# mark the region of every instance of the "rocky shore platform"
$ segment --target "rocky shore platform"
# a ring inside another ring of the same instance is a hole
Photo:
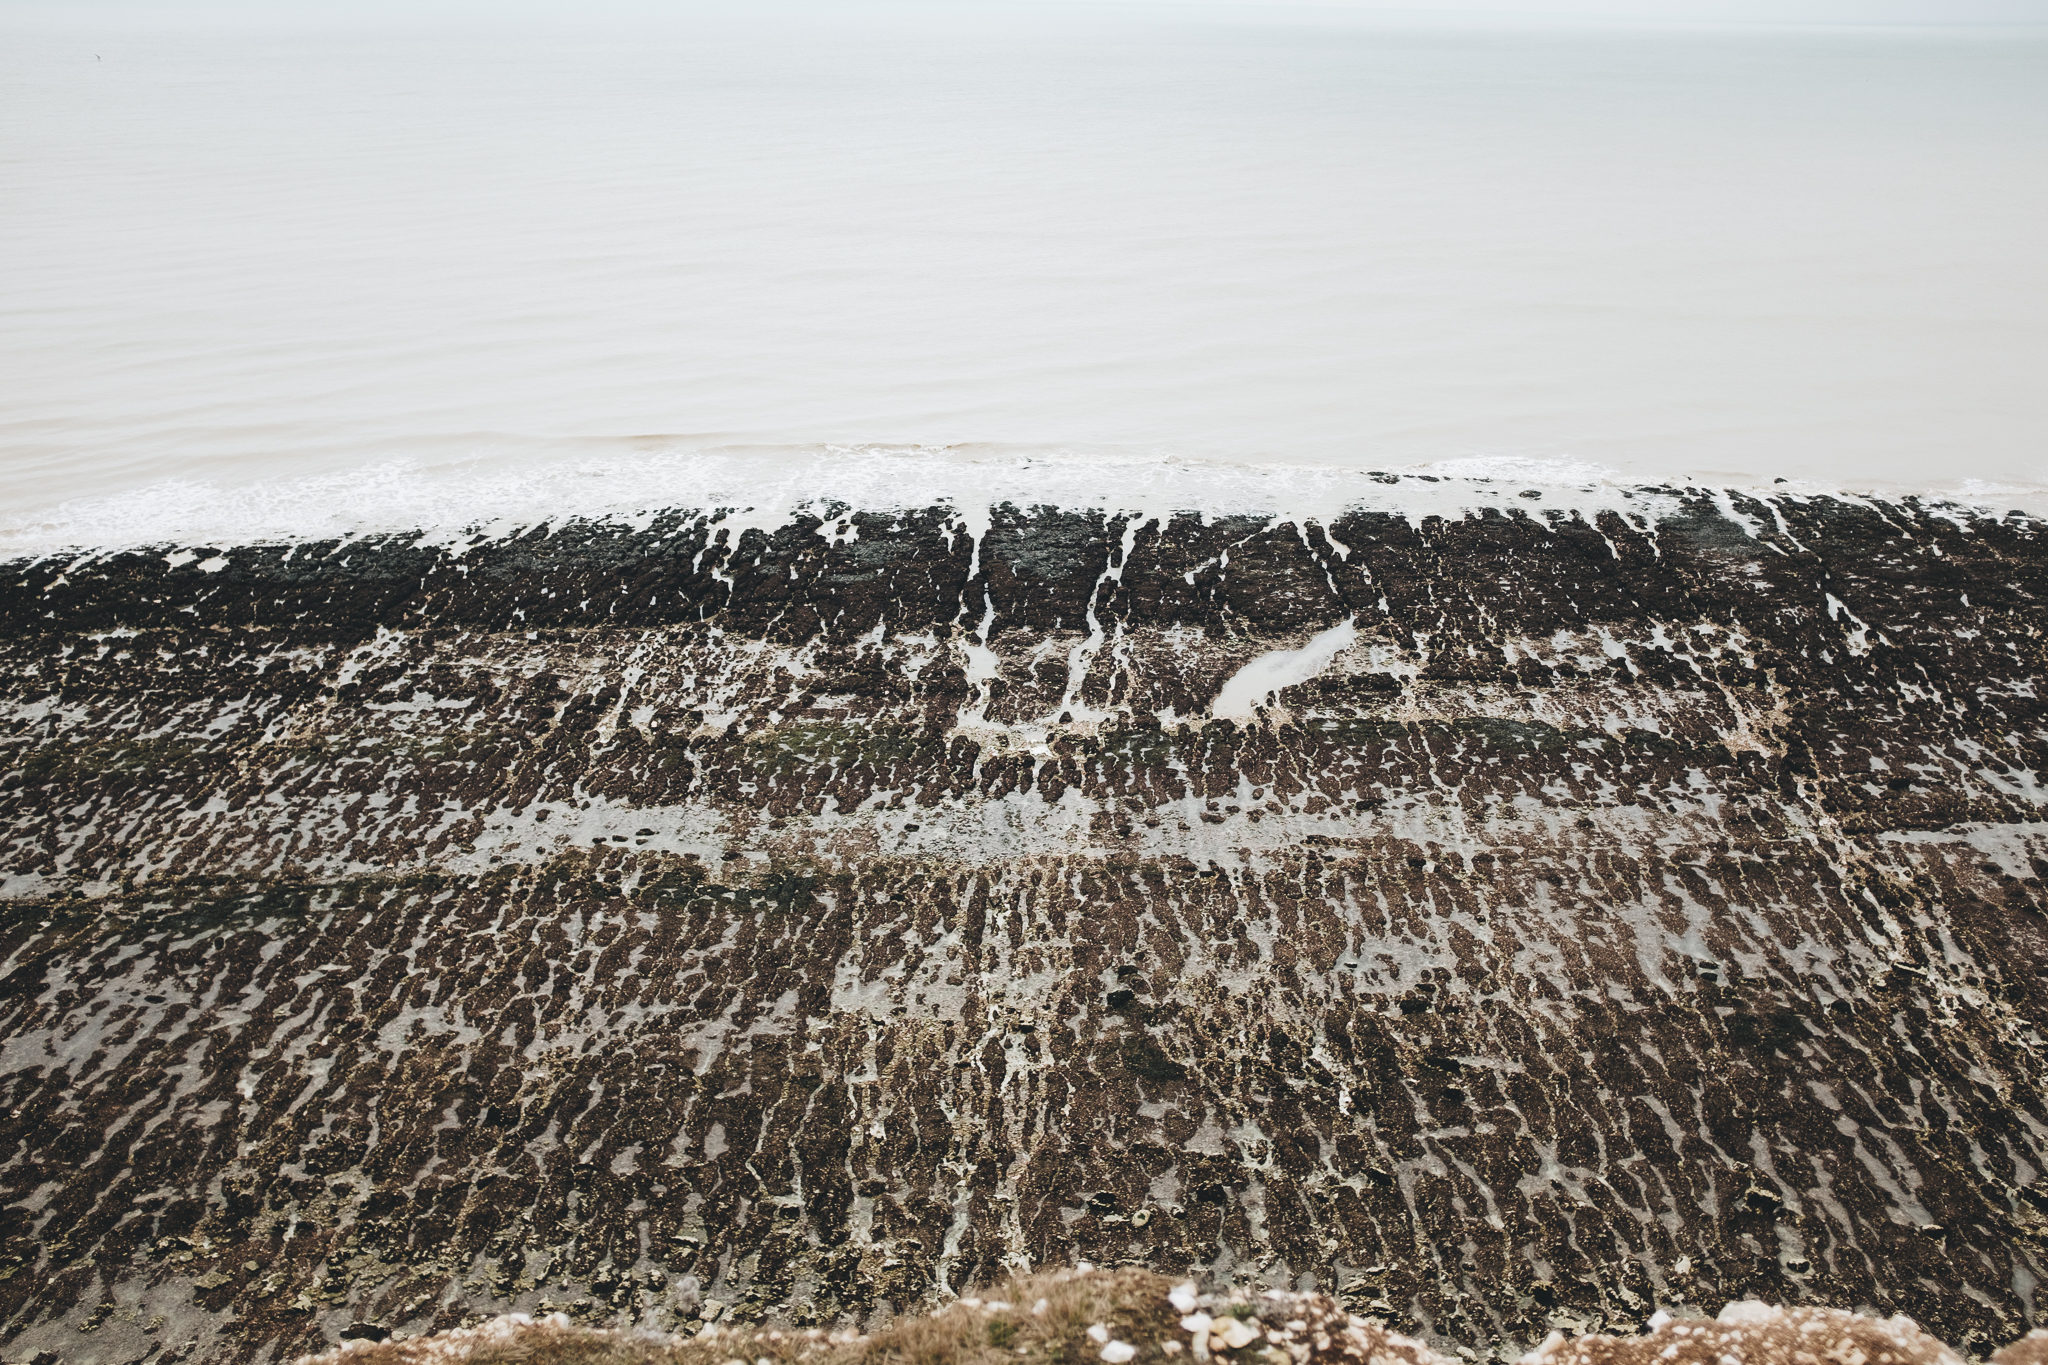
[[[2038,522],[1915,503],[1647,489],[1598,507],[1507,488],[1450,513],[1426,480],[1323,518],[1025,509],[670,513],[477,537],[366,535],[317,544],[157,547],[10,563],[0,582],[0,1360],[273,1362],[377,1332],[429,1333],[509,1312],[660,1332],[871,1327],[1034,1266],[1086,1259],[1249,1290],[1313,1291],[1449,1356],[1514,1360],[1554,1332],[1622,1332],[1746,1299],[1905,1315],[1975,1357],[2029,1329],[2048,1247],[2048,1105],[2044,1100],[2048,543]]]

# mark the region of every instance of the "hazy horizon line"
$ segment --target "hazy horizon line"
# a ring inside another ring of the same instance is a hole
[[[1107,17],[1118,13],[1327,21],[1338,19],[1402,26],[1477,28],[1622,28],[1668,30],[2048,30],[2048,0],[1715,0],[1597,0],[1585,5],[1542,0],[1382,4],[1372,0],[855,0],[769,0],[740,7],[712,0],[358,0],[17,0],[0,0],[0,17],[42,20],[155,20],[165,22],[264,24],[399,22],[416,26],[448,21],[560,21],[574,27],[596,27],[620,20],[671,20],[757,16],[766,9],[845,21],[880,12],[950,19],[1032,10]]]

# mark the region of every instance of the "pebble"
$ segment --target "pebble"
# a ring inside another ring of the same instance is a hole
[[[1232,1350],[1240,1349],[1258,1340],[1262,1334],[1262,1330],[1256,1319],[1233,1318],[1224,1319],[1219,1330],[1212,1328],[1211,1333],[1212,1341]]]

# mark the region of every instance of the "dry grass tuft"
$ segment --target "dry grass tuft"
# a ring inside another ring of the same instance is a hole
[[[875,1333],[711,1327],[687,1339],[579,1328],[558,1317],[535,1322],[517,1315],[468,1329],[406,1341],[352,1342],[330,1353],[306,1358],[302,1365],[1170,1365],[1451,1365],[1425,1347],[1365,1319],[1353,1318],[1325,1295],[1275,1293],[1212,1297],[1145,1270],[1096,1271],[1085,1268],[1013,1278],[982,1297],[964,1298],[928,1316],[905,1318]]]
[[[2023,1337],[1998,1351],[1991,1358],[1991,1365],[2048,1365],[2048,1329],[2035,1328]]]
[[[964,1298],[930,1315],[901,1320],[873,1334],[711,1327],[688,1339],[579,1328],[558,1317],[536,1323],[515,1315],[472,1329],[402,1342],[352,1343],[300,1365],[1436,1365],[1459,1364],[1370,1320],[1351,1316],[1326,1295],[1271,1292],[1205,1296],[1156,1274],[1137,1270],[1097,1271],[1084,1268],[1011,1279],[984,1298]],[[1642,1336],[1551,1336],[1518,1365],[1963,1365],[1960,1355],[1904,1317],[1880,1319],[1829,1309],[1781,1309],[1747,1301],[1728,1305],[1717,1319],[1673,1320],[1659,1312]],[[2035,1332],[1994,1356],[1994,1365],[2048,1365],[2048,1332]]]
[[[1591,1335],[1568,1340],[1557,1332],[1523,1359],[1520,1365],[1717,1365],[1730,1360],[1771,1365],[1965,1365],[1960,1355],[1905,1316],[1880,1319],[1832,1309],[1777,1308],[1753,1301],[1728,1304],[1714,1320],[1674,1320],[1661,1313],[1652,1319],[1649,1333],[1630,1337]]]

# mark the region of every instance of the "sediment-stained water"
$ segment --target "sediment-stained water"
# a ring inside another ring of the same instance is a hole
[[[1089,1258],[1250,1285],[1324,1290],[1441,1348],[1516,1355],[1556,1329],[1619,1331],[1749,1298],[1907,1315],[1974,1355],[2030,1327],[2048,1223],[2042,1087],[2044,546],[2039,522],[1948,505],[1650,488],[1584,506],[1549,490],[1394,481],[1313,518],[1024,507],[670,513],[463,538],[392,535],[67,554],[9,565],[0,607],[6,777],[0,783],[0,1334],[12,1359],[250,1361],[321,1347],[354,1321],[423,1330],[509,1309],[676,1330],[708,1317],[869,1322],[1026,1266]]]

